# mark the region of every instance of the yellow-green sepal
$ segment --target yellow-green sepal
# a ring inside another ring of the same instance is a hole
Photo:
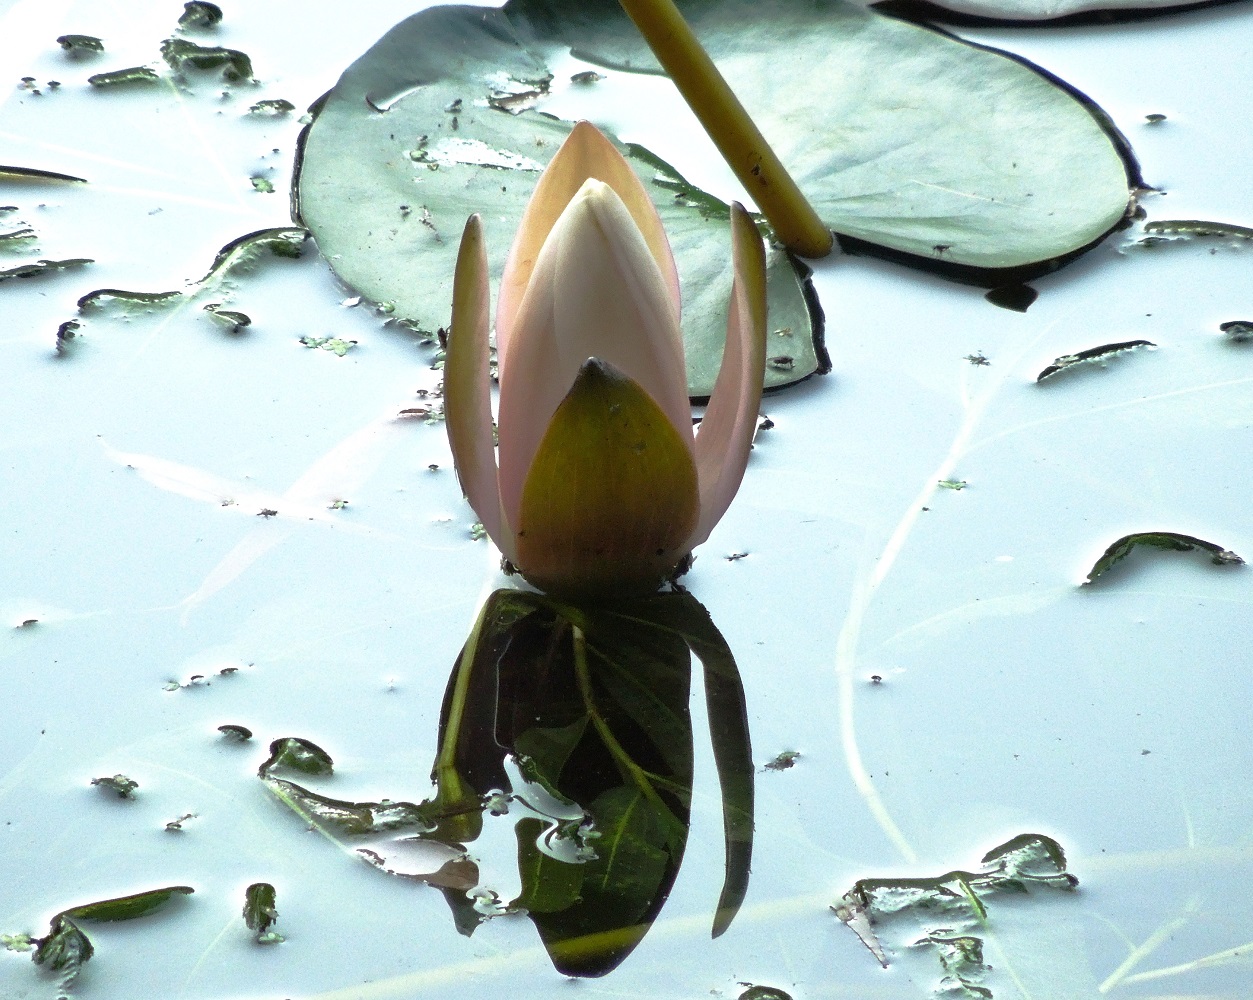
[[[572,599],[590,599],[656,590],[686,553],[699,517],[699,493],[695,466],[689,447],[662,410],[643,388],[607,363],[594,358],[585,362],[568,394],[556,410],[526,476],[516,531],[517,565],[527,579],[542,590]]]

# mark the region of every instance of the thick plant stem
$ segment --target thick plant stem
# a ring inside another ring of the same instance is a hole
[[[622,7],[633,21],[727,162],[774,229],[776,237],[791,251],[803,257],[822,258],[832,250],[833,238],[744,109],[671,0],[619,0]]]

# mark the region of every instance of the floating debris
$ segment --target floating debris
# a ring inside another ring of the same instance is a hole
[[[195,813],[188,813],[182,815],[175,819],[166,823],[164,829],[168,832],[182,832],[183,827],[182,824],[191,819],[197,818]]]
[[[937,485],[941,488],[947,489],[955,491],[960,491],[967,487],[968,481],[953,479],[938,480]]]
[[[94,263],[94,259],[74,258],[62,260],[50,260],[42,259],[36,262],[23,264],[4,270],[0,270],[0,281],[16,278],[27,278],[39,276],[59,270],[78,267]]]
[[[570,78],[571,83],[579,85],[587,85],[595,83],[606,78],[601,74],[592,70],[586,70],[573,74]]]
[[[342,357],[359,343],[355,340],[348,340],[336,337],[326,337],[320,338],[308,336],[302,336],[298,341],[304,346],[311,348],[320,348]]]
[[[160,80],[159,74],[151,68],[146,66],[138,66],[91,75],[88,79],[88,83],[92,86],[100,88],[123,85],[156,83]]]
[[[68,34],[57,37],[56,41],[64,51],[75,57],[82,55],[100,53],[104,51],[103,40],[97,37],[81,34]]]
[[[111,288],[102,288],[86,293],[77,300],[77,307],[80,311],[86,308],[102,306],[108,299],[151,305],[165,304],[180,298],[182,293],[178,291],[152,292],[135,291]]]
[[[225,724],[218,727],[218,731],[222,733],[225,738],[235,742],[245,742],[251,740],[253,736],[253,732],[245,726],[234,724]]]
[[[1234,552],[1214,543],[1189,535],[1172,532],[1143,532],[1126,535],[1111,544],[1093,566],[1086,579],[1085,584],[1090,584],[1141,546],[1164,551],[1189,551],[1198,550],[1208,553],[1213,565],[1242,565],[1245,560]]]
[[[249,114],[275,116],[287,114],[295,110],[295,105],[283,98],[261,100],[252,105],[249,109]]]
[[[1151,125],[1158,124],[1167,120],[1167,115],[1160,113],[1150,113],[1145,115],[1145,119],[1146,123]]]
[[[107,788],[113,791],[121,798],[130,798],[132,794],[139,786],[137,782],[125,775],[120,773],[109,777],[93,778],[90,785]]]
[[[965,356],[964,360],[975,366],[990,366],[991,361],[980,351],[973,354]]]
[[[1116,354],[1142,347],[1156,348],[1155,344],[1146,340],[1135,340],[1104,345],[1056,358],[1053,363],[1041,371],[1036,378],[1037,383],[1060,372],[1079,364],[1097,361]]]
[[[260,175],[252,175],[249,179],[254,190],[260,193],[274,193],[275,189],[274,184],[268,179]]]
[[[800,752],[794,751],[783,751],[770,761],[764,765],[764,769],[768,771],[779,771],[790,769],[801,756]]]

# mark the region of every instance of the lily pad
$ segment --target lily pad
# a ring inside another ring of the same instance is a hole
[[[297,218],[308,223],[341,279],[374,301],[394,303],[396,315],[429,332],[447,324],[457,237],[470,213],[482,213],[493,280],[498,279],[518,220],[542,169],[569,132],[572,125],[526,109],[516,114],[488,102],[513,91],[541,93],[550,77],[544,60],[519,46],[503,12],[444,6],[424,11],[400,24],[346,72],[334,90],[317,105],[315,122],[305,133],[298,165]],[[637,145],[619,147],[653,193],[678,262],[682,285],[690,395],[708,397],[720,362],[731,283],[729,206],[700,192],[663,161]],[[769,328],[780,333],[795,363],[789,371],[769,370],[766,386],[784,386],[830,367],[821,343],[821,315],[806,285],[807,270],[780,250],[768,253]]]
[[[1013,284],[1052,270],[1105,236],[1124,220],[1140,172],[1125,141],[1104,112],[1056,78],[1020,58],[887,17],[842,0],[798,4],[785,0],[690,0],[681,6],[694,30],[820,216],[851,247],[896,258],[989,286]],[[616,2],[513,0],[503,9],[531,49],[538,40],[570,46],[578,57],[622,71],[659,72],[659,67]]]
[[[1040,22],[1076,24],[1081,23],[1107,24],[1115,21],[1140,19],[1177,10],[1216,5],[1232,0],[1105,0],[889,0],[875,5],[877,9],[908,19],[963,24],[1029,24]]]
[[[783,0],[685,3],[685,14],[825,221],[855,250],[884,255],[991,286],[1011,285],[1055,268],[1104,237],[1124,220],[1139,174],[1126,144],[1103,112],[1053,78],[1018,59],[834,0],[800,6]],[[571,127],[538,111],[552,79],[547,60],[566,51],[621,72],[660,73],[652,56],[616,2],[542,4],[513,0],[499,10],[450,6],[431,8],[403,21],[346,71],[334,89],[315,105],[297,167],[296,215],[313,229],[341,279],[377,301],[395,301],[399,313],[427,330],[445,325],[457,234],[469,213],[483,214],[492,271],[497,275],[537,175]],[[651,188],[675,248],[685,297],[691,394],[707,396],[719,357],[729,276],[727,219],[719,201],[689,185],[647,151],[633,145],[626,154]],[[805,322],[803,279],[789,272],[786,254],[771,253],[771,329],[791,331],[798,349],[779,353],[792,363],[768,366],[767,385],[787,385],[825,367],[823,349],[808,342],[821,317]]]

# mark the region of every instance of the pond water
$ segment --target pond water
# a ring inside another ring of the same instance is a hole
[[[523,892],[516,825],[563,809],[509,764],[514,800],[495,799],[467,852],[477,877],[442,887],[378,871],[357,850],[428,875],[459,852],[341,834],[290,808],[259,775],[274,739],[301,737],[333,757],[334,774],[281,776],[343,803],[428,800],[445,689],[485,598],[509,582],[460,494],[438,409],[438,348],[339,283],[312,242],[204,277],[220,248],[248,232],[291,226],[287,197],[300,115],[365,50],[420,3],[235,2],[214,32],[186,37],[248,53],[257,83],[89,87],[89,74],[159,62],[179,4],[10,0],[0,6],[5,75],[0,162],[85,177],[89,184],[0,177],[0,234],[29,226],[37,237],[0,247],[0,271],[37,259],[93,261],[0,285],[5,539],[0,553],[0,648],[6,701],[0,726],[0,934],[45,936],[52,918],[80,905],[174,885],[195,889],[141,920],[81,924],[96,952],[67,987],[73,997],[336,998],[491,996],[740,997],[756,985],[797,997],[1232,998],[1247,996],[1253,950],[1253,826],[1250,643],[1253,573],[1207,556],[1142,546],[1090,585],[1083,581],[1110,543],[1139,531],[1185,534],[1252,559],[1253,348],[1219,326],[1253,319],[1253,240],[1231,234],[1146,243],[1139,223],[1034,285],[1040,297],[1024,314],[993,306],[979,290],[892,263],[838,253],[813,265],[834,370],[770,395],[742,490],[683,581],[737,659],[755,768],[755,839],[746,899],[724,934],[710,936],[726,872],[723,805],[701,670],[692,671],[690,825],[673,887],[643,940],[605,977],[568,979],[556,971],[530,916],[504,906]],[[1079,27],[954,29],[1037,62],[1098,102],[1132,143],[1154,193],[1142,201],[1149,217],[1253,225],[1247,67],[1253,29],[1245,3],[1137,22]],[[556,86],[544,109],[564,117],[595,116],[721,198],[743,197],[679,102],[657,85],[607,74],[603,90]],[[0,995],[56,997],[63,981],[6,938]],[[247,886],[274,885],[280,941],[260,943],[241,915]],[[1031,863],[1014,885],[988,885],[984,856],[1028,833]],[[1137,339],[1145,346],[1035,380],[1055,358]],[[77,299],[96,288],[186,293],[166,303],[114,297],[79,309]],[[103,38],[103,55],[65,53],[55,40],[73,32]],[[139,784],[128,796],[93,780],[118,775]],[[254,102],[284,99],[293,113],[248,112]],[[554,68],[559,81],[587,66],[573,59]]]

